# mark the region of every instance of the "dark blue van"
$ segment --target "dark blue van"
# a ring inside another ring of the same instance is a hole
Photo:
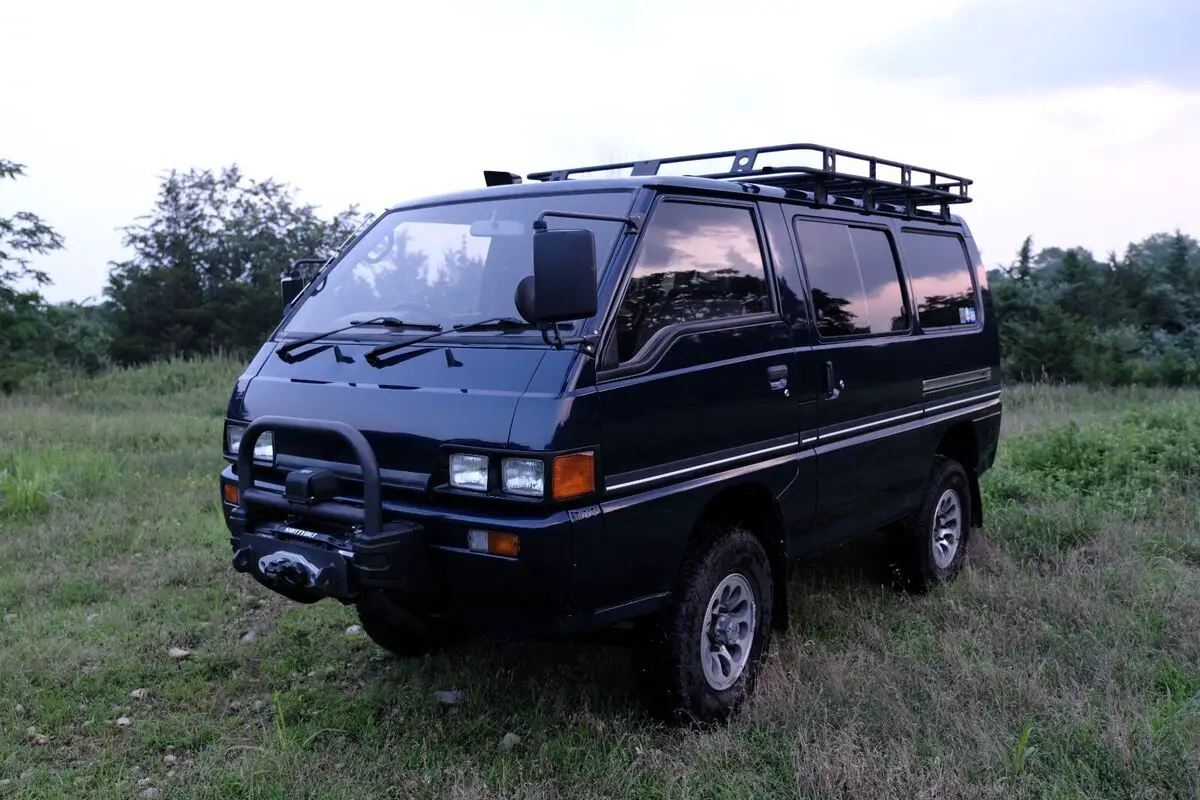
[[[295,271],[284,279],[284,319],[236,383],[227,411],[221,493],[236,568],[298,603],[330,598],[356,606],[365,630],[382,648],[416,656],[462,632],[534,638],[578,634],[633,623],[638,669],[652,707],[676,719],[721,720],[747,696],[772,632],[786,628],[786,567],[870,531],[886,530],[895,574],[915,591],[949,580],[961,569],[969,533],[983,523],[978,480],[995,458],[1001,416],[998,334],[984,268],[967,225],[949,208],[969,201],[965,178],[817,145],[795,144],[536,173],[485,172],[486,188],[405,203],[377,217],[304,285]],[[666,175],[661,168],[724,159],[713,174]],[[810,166],[765,166],[778,155]]]

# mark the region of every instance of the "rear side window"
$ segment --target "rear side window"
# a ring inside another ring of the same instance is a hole
[[[882,334],[905,331],[910,328],[910,313],[902,287],[890,235],[885,231],[842,224],[798,219],[794,222],[805,270],[809,280],[818,330],[822,338]]]
[[[616,330],[619,362],[626,363],[636,357],[655,333],[674,324],[720,319],[730,319],[766,312],[770,307],[763,256],[753,214],[748,208],[668,201],[660,205],[648,224],[618,316]]]
[[[937,328],[975,324],[979,311],[970,263],[962,242],[957,236],[911,231],[903,231],[901,237],[907,271],[911,279],[914,299],[917,305],[919,322],[922,328]]]

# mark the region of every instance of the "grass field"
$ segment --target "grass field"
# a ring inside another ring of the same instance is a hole
[[[987,527],[960,582],[925,597],[902,596],[882,587],[869,539],[803,569],[794,580],[792,632],[777,639],[756,698],[728,727],[707,734],[658,728],[644,716],[629,679],[629,654],[618,648],[477,643],[427,660],[397,662],[356,631],[352,612],[336,604],[290,605],[233,571],[216,495],[222,413],[237,363],[212,362],[168,364],[0,401],[0,797],[631,797],[635,798],[836,797],[1083,797],[1200,798],[1200,401],[1196,393],[1013,387],[1007,392],[1002,456],[985,483]],[[434,695],[444,689],[464,692],[460,704],[444,708]],[[183,660],[169,657],[171,647],[191,651]]]

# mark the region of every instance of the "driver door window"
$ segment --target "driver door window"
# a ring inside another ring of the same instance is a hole
[[[683,324],[756,315],[770,310],[763,256],[754,219],[750,208],[675,201],[663,202],[650,221],[616,320],[617,361],[622,365],[639,357],[666,329]]]

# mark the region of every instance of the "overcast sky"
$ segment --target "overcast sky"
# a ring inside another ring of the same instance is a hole
[[[1198,0],[942,0],[937,3],[668,0],[607,0],[586,4],[556,0],[296,3],[218,0],[196,3],[1,0],[0,156],[26,165],[26,177],[0,185],[0,213],[33,210],[65,236],[67,251],[37,261],[56,281],[45,293],[50,300],[100,298],[110,261],[123,257],[119,227],[150,211],[164,171],[238,164],[251,176],[288,181],[327,214],[355,202],[370,211],[416,196],[481,185],[483,168],[525,172],[601,161],[813,140],[969,176],[976,202],[962,208],[989,265],[1010,261],[1027,233],[1040,245],[1084,246],[1102,255],[1152,233],[1177,228],[1200,236],[1200,195],[1185,188],[1200,181],[1200,49],[1190,40],[1200,29]]]

